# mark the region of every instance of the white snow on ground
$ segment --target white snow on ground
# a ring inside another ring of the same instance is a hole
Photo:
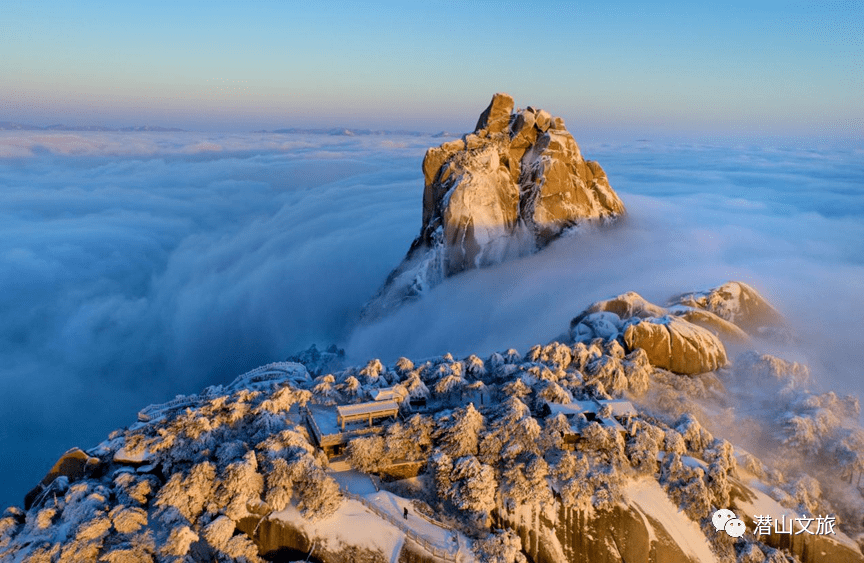
[[[661,523],[667,532],[681,549],[701,563],[717,563],[718,561],[706,538],[697,524],[688,518],[686,514],[675,506],[657,481],[653,479],[641,479],[641,480],[629,482],[624,491],[624,496],[638,506],[640,510]]]
[[[832,516],[828,514],[801,514],[783,506],[763,491],[768,486],[753,476],[744,482],[748,485],[748,489],[755,495],[755,499],[750,500],[736,499],[735,503],[738,509],[738,517],[743,519],[748,518],[754,520],[757,515],[771,516],[773,520],[779,520],[784,517],[786,522],[792,522],[796,518],[804,516],[815,518],[821,516]],[[855,541],[835,527],[835,534],[831,537],[839,543],[856,550],[861,549]],[[794,531],[798,531],[798,523],[793,526]],[[811,530],[815,529],[816,524],[814,519]],[[747,474],[743,471],[739,470],[743,474]]]
[[[305,519],[292,504],[284,510],[275,514],[271,517],[290,522],[304,530],[310,538],[325,539],[328,549],[338,551],[343,545],[364,547],[381,552],[392,561],[397,561],[404,539],[403,532],[385,520],[374,514],[360,502],[347,498],[331,517],[312,522]]]
[[[331,473],[343,490],[362,498],[381,513],[395,520],[404,531],[409,530],[432,547],[437,550],[449,553],[451,557],[456,557],[461,552],[463,557],[459,559],[464,561],[465,550],[459,548],[468,544],[467,538],[457,538],[458,532],[449,529],[433,522],[426,516],[419,513],[414,509],[412,501],[386,491],[376,489],[375,485],[368,475],[352,470]],[[408,512],[407,519],[404,512],[407,507]],[[386,521],[384,517],[380,520]]]

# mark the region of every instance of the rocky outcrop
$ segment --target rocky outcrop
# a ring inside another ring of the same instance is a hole
[[[574,226],[611,220],[625,213],[624,205],[610,186],[605,173],[598,163],[584,159],[578,146],[560,118],[531,107],[514,111],[513,97],[498,93],[481,115],[473,132],[427,151],[422,167],[425,181],[421,230],[403,261],[390,275],[381,291],[367,306],[363,316],[367,318],[380,316],[407,299],[416,297],[443,279],[468,269],[483,267],[536,251]]]
[[[709,312],[741,328],[749,334],[754,335],[767,328],[780,326],[784,324],[783,316],[752,287],[742,282],[730,281],[718,287],[705,291],[681,294],[670,301],[670,305],[680,305]]]
[[[79,448],[72,448],[62,455],[38,485],[25,495],[25,509],[28,509],[43,492],[49,489],[53,482],[59,478],[65,478],[65,483],[77,481],[92,474],[100,465],[100,460],[87,454]]]
[[[620,341],[626,350],[645,349],[651,365],[678,373],[692,375],[712,371],[727,364],[727,357],[724,344],[746,344],[752,336],[761,335],[784,324],[783,316],[753,288],[743,282],[731,281],[712,289],[678,295],[669,301],[669,307],[661,307],[646,300],[636,292],[630,292],[594,303],[571,320],[570,327],[571,340],[586,342],[596,338]]]
[[[677,317],[664,316],[659,318],[644,319],[627,326],[623,334],[624,343],[628,349],[633,350],[639,348],[644,349],[652,365],[677,373],[693,375],[712,371],[726,364],[727,360],[724,346],[716,336],[706,329]]]

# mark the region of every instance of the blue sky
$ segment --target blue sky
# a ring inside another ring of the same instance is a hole
[[[544,107],[582,129],[636,136],[669,135],[783,135],[861,138],[864,114],[864,5],[861,1],[796,3],[774,2],[668,3],[620,2],[436,2],[416,3],[360,2],[307,5],[291,2],[86,2],[4,0],[0,23],[0,120],[47,123],[124,125],[149,124],[204,130],[241,130],[295,126],[337,126],[462,131],[470,127],[494,91],[507,91],[521,103]]]

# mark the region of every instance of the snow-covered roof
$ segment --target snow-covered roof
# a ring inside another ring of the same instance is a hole
[[[375,401],[402,401],[408,394],[404,387],[400,386],[396,386],[392,387],[374,389],[370,392],[371,398]]]
[[[607,405],[611,407],[612,412],[612,416],[617,417],[632,416],[636,416],[638,413],[634,406],[628,401],[618,399],[620,400],[599,400],[600,405]]]
[[[567,404],[564,404],[550,401],[546,401],[546,405],[550,408],[551,414],[556,415],[560,413],[566,415],[590,413],[596,413],[600,407],[596,402],[588,400],[575,400]]]
[[[374,401],[363,403],[337,406],[337,413],[341,416],[350,416],[364,414],[374,414],[395,409],[398,410],[399,406],[395,401]]]

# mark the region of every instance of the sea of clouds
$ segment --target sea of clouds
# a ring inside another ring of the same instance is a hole
[[[620,225],[559,240],[539,254],[447,280],[421,300],[372,325],[357,326],[359,312],[407,250],[420,225],[423,152],[442,141],[431,137],[167,133],[77,133],[1,132],[0,143],[0,505],[17,504],[66,448],[93,446],[115,428],[131,424],[141,407],[221,382],[263,363],[282,359],[312,344],[344,346],[351,362],[453,354],[487,353],[549,341],[567,330],[569,319],[592,301],[633,289],[660,304],[674,294],[737,279],[753,284],[791,319],[799,338],[791,359],[807,361],[825,388],[864,395],[864,355],[858,323],[864,313],[864,151],[856,147],[754,146],[653,142],[582,144],[583,154],[602,163],[630,214]]]

